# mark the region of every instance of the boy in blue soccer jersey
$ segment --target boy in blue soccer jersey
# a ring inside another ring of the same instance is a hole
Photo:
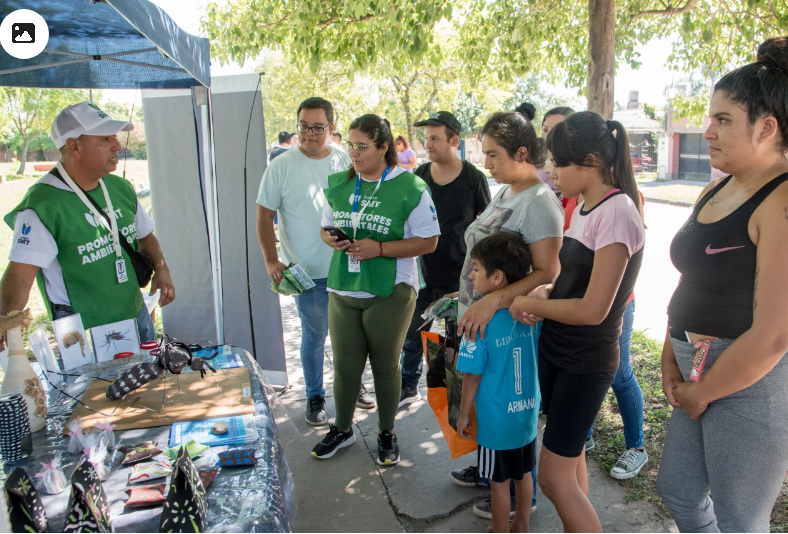
[[[507,308],[497,311],[488,325],[483,341],[477,334],[476,342],[467,342],[463,336],[456,367],[464,374],[461,407],[457,428],[462,437],[470,438],[470,411],[475,402],[476,410],[479,476],[488,478],[491,486],[493,532],[510,532],[510,479],[515,481],[516,509],[511,532],[528,532],[533,488],[531,477],[523,477],[534,468],[538,415],[540,400],[537,372],[537,349],[540,326],[529,326],[513,320]],[[528,247],[519,234],[498,232],[476,243],[470,254],[473,263],[472,280],[476,291],[482,296],[525,278],[531,269],[531,260]]]

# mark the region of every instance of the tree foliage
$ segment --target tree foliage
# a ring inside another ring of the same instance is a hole
[[[0,87],[0,104],[2,111],[11,124],[12,131],[22,139],[22,148],[20,152],[20,166],[16,174],[24,174],[29,144],[44,132],[49,131],[52,123],[59,112],[66,106],[86,100],[86,91],[67,89],[46,89],[7,87]]]
[[[380,61],[396,55],[414,64],[421,64],[424,59],[435,60],[439,58],[440,50],[433,49],[431,54],[426,54],[433,42],[433,29],[440,20],[452,18],[452,6],[448,0],[341,0],[230,0],[220,5],[209,3],[207,7],[207,18],[203,20],[203,29],[212,42],[212,54],[221,61],[231,59],[242,64],[248,59],[254,59],[266,46],[284,50],[302,66],[307,65],[314,74],[324,61],[341,61],[357,71],[364,71],[371,66],[377,66]],[[394,60],[390,65],[396,73],[400,64]]]
[[[413,73],[382,76],[373,69],[368,73],[357,73],[351,68],[336,61],[324,61],[314,73],[289,61],[281,51],[265,50],[256,69],[264,73],[261,84],[266,122],[266,136],[269,144],[276,140],[279,131],[295,132],[296,111],[300,102],[311,96],[321,96],[334,104],[336,128],[344,137],[352,120],[365,113],[374,113],[386,117],[391,123],[395,135],[403,134],[413,142],[416,136],[413,123],[438,109],[452,109],[457,86],[438,70],[426,68]]]
[[[393,0],[387,3],[376,0],[229,0],[221,6],[210,4],[202,27],[213,42],[212,52],[221,62],[231,59],[242,63],[268,46],[282,50],[297,63],[316,73],[324,62],[339,62],[355,73],[369,73],[372,67],[386,77],[416,72],[412,65],[458,69],[458,75],[472,83],[488,74],[505,83],[534,74],[543,80],[578,88],[584,95],[589,72],[588,49],[588,0],[461,0],[451,4],[444,0]],[[625,63],[636,69],[641,66],[636,47],[656,38],[679,35],[667,64],[674,70],[700,73],[712,82],[719,74],[753,59],[756,46],[767,37],[788,34],[788,0],[616,0],[615,52],[617,64]],[[454,44],[448,46],[435,37],[448,27],[455,36]],[[698,109],[697,103],[692,109],[678,106],[682,113]]]

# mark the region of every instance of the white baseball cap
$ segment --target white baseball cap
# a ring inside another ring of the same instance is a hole
[[[55,145],[59,149],[66,145],[66,140],[71,138],[75,139],[83,135],[107,136],[116,134],[121,131],[130,131],[135,128],[132,122],[114,120],[98,107],[90,102],[85,101],[78,104],[68,106],[61,111],[52,123],[51,132],[51,137]]]

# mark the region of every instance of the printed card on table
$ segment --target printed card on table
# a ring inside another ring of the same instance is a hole
[[[135,354],[140,353],[140,343],[137,328],[137,324],[135,319],[130,319],[110,324],[91,328],[91,335],[93,342],[94,349],[98,362],[112,361],[115,355],[124,352],[131,352]]]
[[[48,339],[44,328],[42,326],[28,336],[29,341],[43,372],[46,376],[49,382],[55,385],[59,384],[62,380],[61,371],[54,353]]]
[[[94,356],[89,343],[86,332],[79,314],[75,314],[52,322],[53,328],[63,364],[63,369],[67,370],[91,363],[95,362]]]

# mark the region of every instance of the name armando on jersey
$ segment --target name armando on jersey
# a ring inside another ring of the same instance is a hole
[[[536,402],[534,397],[529,399],[525,399],[513,401],[509,402],[507,413],[519,412],[527,410],[532,410],[536,408]]]

